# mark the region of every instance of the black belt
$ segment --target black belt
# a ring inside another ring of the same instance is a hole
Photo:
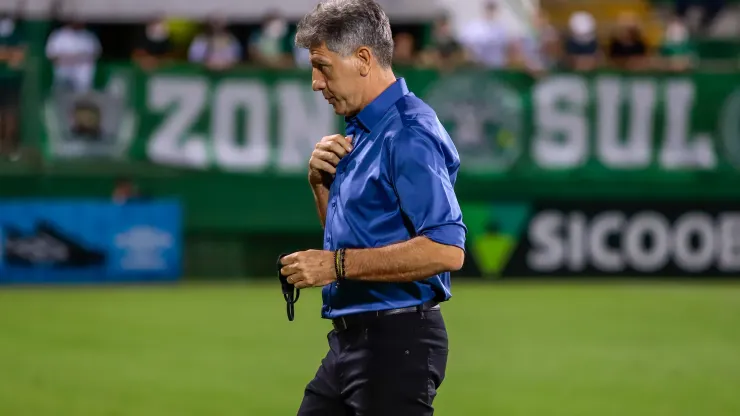
[[[382,317],[400,314],[415,312],[421,313],[422,312],[440,310],[440,305],[435,301],[430,301],[423,304],[416,306],[386,310],[366,312],[348,315],[332,319],[332,323],[336,331],[343,331],[353,327],[361,326],[375,319]]]

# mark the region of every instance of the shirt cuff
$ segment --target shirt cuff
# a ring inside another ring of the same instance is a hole
[[[457,247],[465,251],[465,244],[466,228],[458,224],[448,224],[429,229],[423,231],[420,235],[438,243]]]

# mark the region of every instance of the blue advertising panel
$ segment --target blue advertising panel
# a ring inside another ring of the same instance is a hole
[[[172,201],[146,201],[118,204],[104,201],[72,200],[21,200],[15,201],[0,201],[0,283],[30,284],[170,281],[178,279],[181,273],[182,227],[182,215],[179,203]]]

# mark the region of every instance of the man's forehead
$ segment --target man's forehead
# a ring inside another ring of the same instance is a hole
[[[335,59],[336,54],[328,49],[325,44],[317,45],[309,48],[309,52],[311,61],[324,62],[331,62],[334,57]]]

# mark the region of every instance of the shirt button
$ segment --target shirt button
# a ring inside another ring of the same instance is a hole
[[[336,207],[336,201],[333,201],[332,203],[332,207]]]

